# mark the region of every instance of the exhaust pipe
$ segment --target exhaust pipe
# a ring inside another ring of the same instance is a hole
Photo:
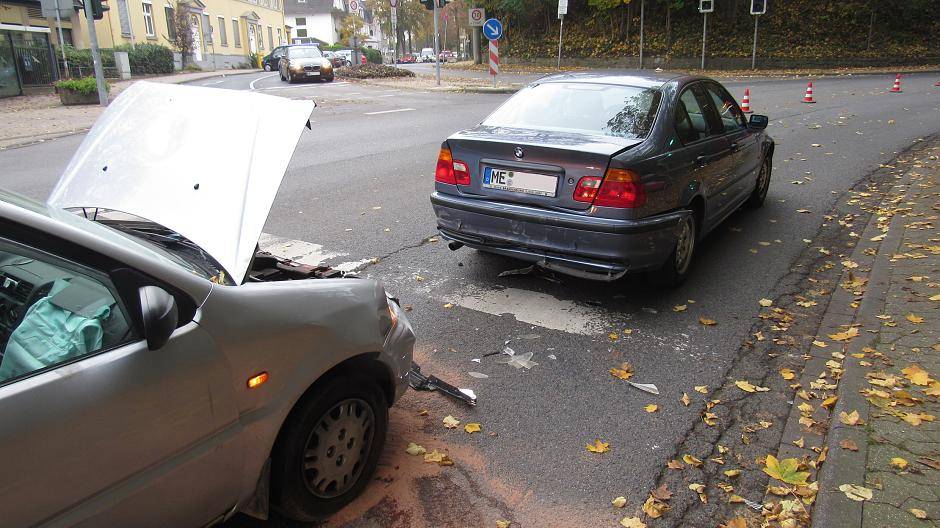
[[[455,251],[461,249],[464,245],[463,243],[455,241],[452,241],[448,243],[448,247],[451,251]]]

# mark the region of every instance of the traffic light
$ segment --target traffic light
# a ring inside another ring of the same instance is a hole
[[[106,4],[106,0],[85,0],[91,2],[92,12],[94,20],[102,20],[104,12],[109,11],[110,7]]]
[[[435,9],[434,8],[434,1],[436,0],[420,0],[420,2],[424,5],[426,9],[431,10]]]

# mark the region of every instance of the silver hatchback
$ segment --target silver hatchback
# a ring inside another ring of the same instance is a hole
[[[139,82],[121,93],[88,134],[45,205],[0,192],[0,526],[202,526],[218,522],[239,511],[265,519],[271,506],[292,519],[309,520],[325,516],[351,501],[369,482],[385,440],[389,406],[405,391],[415,338],[411,326],[394,299],[375,281],[348,277],[327,267],[309,267],[259,251],[257,242],[287,165],[312,110],[313,103],[240,92]]]

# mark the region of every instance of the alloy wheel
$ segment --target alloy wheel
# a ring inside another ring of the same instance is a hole
[[[761,167],[758,178],[758,190],[761,202],[765,199],[769,188],[769,174],[768,163],[764,162]]]
[[[319,498],[328,499],[342,495],[356,484],[369,456],[375,431],[375,417],[372,409],[368,403],[358,398],[341,400],[319,419],[309,435],[305,446],[302,464],[303,479],[310,493]]]
[[[677,238],[675,253],[675,262],[676,272],[681,275],[686,272],[691,262],[695,243],[694,220],[691,215],[681,223],[679,232]]]

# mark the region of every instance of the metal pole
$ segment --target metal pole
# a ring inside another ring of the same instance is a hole
[[[95,22],[92,11],[92,1],[86,0],[84,3],[86,20],[88,24],[88,29],[90,45],[94,68],[100,105],[107,106],[108,102],[108,98],[99,49],[95,26]]]
[[[705,54],[706,46],[707,24],[707,12],[703,14],[703,37],[702,46],[701,65],[701,69],[704,70],[705,68]]]
[[[481,64],[482,60],[480,50],[480,28],[477,26],[470,26],[471,33],[471,37],[472,55],[474,64]]]
[[[563,29],[563,25],[564,15],[559,15],[560,25],[559,34],[558,57],[557,62],[557,66],[560,70],[560,65],[562,54],[562,47]]]
[[[434,22],[434,49],[436,69],[436,83],[439,87],[441,83],[441,76],[439,55],[440,51],[439,44],[438,15],[438,0],[434,0],[434,8],[433,12]]]
[[[644,16],[645,0],[641,0],[640,34],[639,59],[639,69],[643,69],[644,61]]]
[[[756,54],[758,34],[758,25],[759,15],[755,15],[754,33],[754,37],[752,51],[752,63],[751,68],[756,70]]]
[[[64,48],[65,43],[64,42],[63,31],[61,25],[61,21],[59,7],[59,0],[55,0],[56,17],[57,32],[58,30],[59,45],[64,65],[66,72],[66,78],[70,77],[69,76],[69,69],[67,60]]]

